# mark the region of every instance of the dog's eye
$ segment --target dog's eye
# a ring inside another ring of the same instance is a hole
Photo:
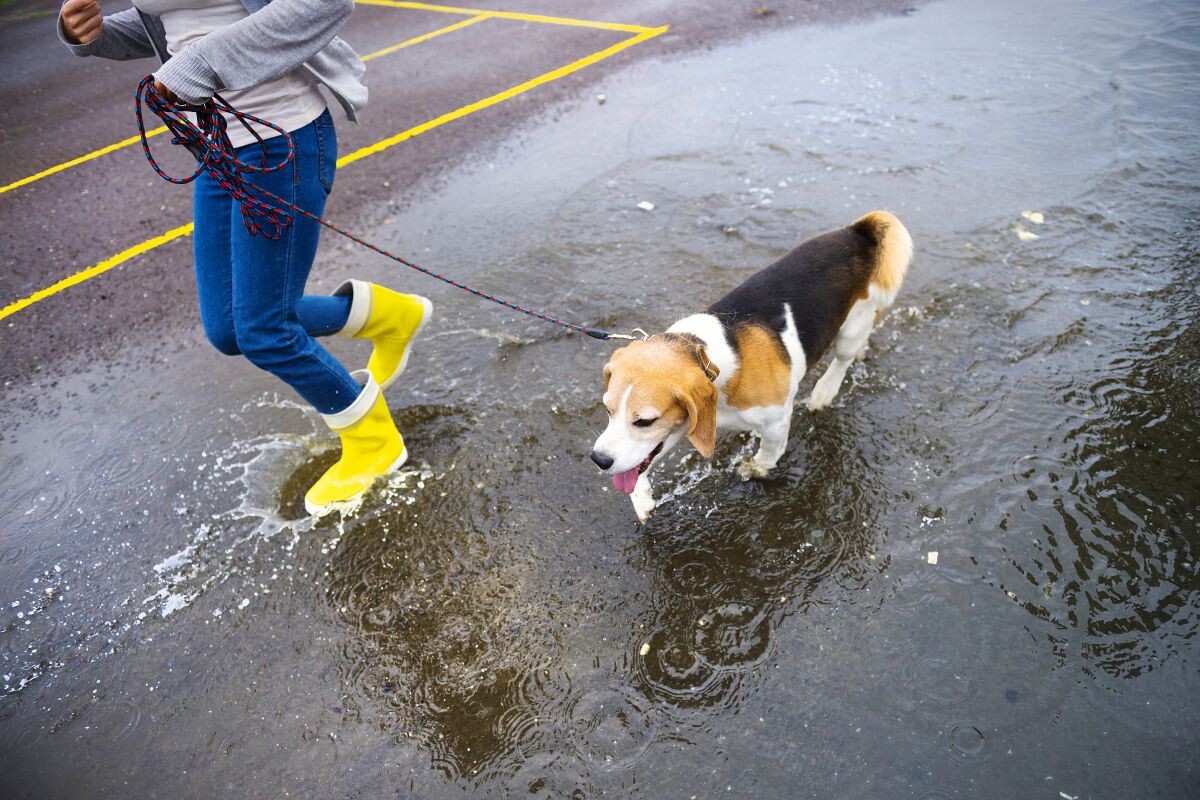
[[[654,424],[657,420],[657,418],[644,418],[633,421],[633,425],[640,428],[645,428],[649,427]]]

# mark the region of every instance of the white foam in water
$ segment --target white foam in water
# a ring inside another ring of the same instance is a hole
[[[715,474],[717,466],[712,459],[703,460],[680,475],[672,488],[657,499],[656,505],[661,506],[677,500],[689,494],[704,481]],[[691,460],[695,459],[695,453],[689,451],[679,458],[678,463],[682,465]],[[753,440],[744,446],[735,457],[734,464],[743,453],[748,454]]]
[[[417,468],[402,469],[387,477],[386,482],[379,493],[388,505],[394,505],[393,501],[398,499],[406,505],[411,505],[415,502],[417,495],[412,489],[421,490],[426,489],[426,483],[432,480],[440,480],[445,477],[445,473],[435,474],[427,465]]]
[[[273,394],[268,397],[264,397],[253,401],[243,406],[243,411],[250,407],[257,408],[272,408],[296,410],[300,411],[306,415],[311,415],[315,413],[312,407],[287,398],[282,397],[277,394]]]
[[[230,510],[213,513],[213,519],[256,520],[256,524],[246,533],[225,544],[219,560],[206,557],[207,550],[221,538],[220,533],[207,523],[196,526],[189,542],[152,567],[162,584],[142,601],[142,605],[152,604],[162,620],[190,606],[213,585],[226,582],[237,572],[237,566],[218,566],[222,564],[235,565],[237,560],[229,557],[248,543],[258,544],[269,540],[282,531],[290,531],[292,536],[283,547],[284,551],[292,551],[301,534],[314,528],[314,519],[307,517],[296,520],[286,520],[278,512],[276,492],[283,479],[312,454],[313,437],[290,434],[273,434],[234,444],[230,452],[216,457],[210,473],[240,485],[238,504]],[[285,404],[289,401],[274,401],[267,405]],[[245,608],[250,601],[246,600],[239,608]]]
[[[176,611],[187,606],[194,597],[186,597],[180,594],[168,593],[160,608],[161,617],[165,618]]]
[[[313,528],[315,520],[309,517],[293,520],[285,519],[279,514],[277,489],[304,459],[326,452],[334,446],[334,440],[291,434],[272,434],[258,437],[247,442],[235,444],[235,448],[240,448],[238,455],[249,459],[221,465],[221,469],[242,486],[241,501],[238,506],[217,516],[235,519],[259,519],[259,523],[250,535],[269,538],[284,530],[289,530],[296,536]]]
[[[195,545],[189,544],[189,545],[155,565],[154,564],[153,570],[160,575],[165,573],[177,571],[178,568],[187,564],[194,553],[195,549]],[[207,525],[201,527],[207,529]]]
[[[253,526],[229,540],[223,540],[221,531],[206,523],[197,526],[187,544],[152,567],[161,584],[141,602],[152,607],[161,620],[190,606],[214,585],[224,584],[240,572],[236,556],[240,551],[257,561],[257,548],[284,532],[291,534],[279,544],[282,554],[290,553],[301,540],[301,535],[314,530],[318,520],[308,516],[297,519],[285,519],[278,510],[278,488],[306,460],[337,446],[331,438],[289,434],[270,434],[234,444],[228,452],[215,458],[210,474],[237,488],[237,506],[211,515],[214,520],[254,521]],[[400,470],[372,495],[372,503],[411,505],[429,481],[445,477],[424,466]],[[321,541],[323,555],[336,551],[347,522],[352,522],[363,505],[361,500],[351,508],[343,509],[336,525],[337,536]],[[247,608],[252,600],[244,595],[234,602],[238,610]],[[274,570],[260,590],[280,579],[279,570]],[[207,554],[214,546],[220,546],[219,559]],[[221,608],[211,614],[214,620],[222,617]]]
[[[62,574],[61,566],[56,564],[52,569],[46,569],[22,592],[24,600],[11,600],[8,607],[13,616],[7,620],[0,618],[0,630],[4,631],[6,640],[0,654],[3,681],[0,685],[0,697],[20,691],[41,677],[49,670],[61,666],[61,661],[47,658],[44,650],[45,642],[38,638],[43,632],[33,627],[33,622],[55,603],[62,600],[71,588]],[[24,642],[24,637],[33,637]]]
[[[472,335],[494,340],[499,344],[527,345],[536,341],[536,339],[521,337],[511,334],[483,329],[454,329],[425,335],[425,339],[435,339],[450,336]]]

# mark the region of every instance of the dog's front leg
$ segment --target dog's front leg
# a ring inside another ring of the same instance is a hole
[[[650,482],[645,472],[639,476],[634,489],[635,490],[629,495],[640,523],[645,523],[654,511],[656,504]]]
[[[756,430],[760,438],[760,445],[756,455],[745,458],[738,466],[737,471],[744,480],[765,478],[776,465],[786,448],[790,431],[791,407],[780,418]]]

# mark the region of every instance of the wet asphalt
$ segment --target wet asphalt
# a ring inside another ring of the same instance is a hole
[[[900,296],[828,413],[797,412],[787,453],[771,480],[742,483],[729,468],[752,444],[727,433],[709,462],[683,451],[659,472],[660,513],[642,526],[586,457],[603,412],[597,391],[608,346],[517,316],[326,237],[311,285],[323,292],[351,275],[428,293],[438,310],[408,373],[388,399],[414,457],[352,517],[314,521],[303,514],[302,492],[336,457],[336,443],[317,417],[269,375],[211,351],[197,322],[185,237],[0,320],[0,797],[828,798],[1196,797],[1200,606],[1200,451],[1196,108],[1200,18],[1189,0],[954,1],[905,14],[902,4],[523,3],[518,10],[671,29],[592,66],[406,141],[341,170],[328,215],[416,261],[578,322],[656,330],[710,301],[808,235],[883,206],[912,229],[918,255]],[[189,220],[188,192],[156,179],[133,147],[0,195],[0,307]],[[144,65],[78,61],[56,47],[41,5],[0,4],[0,185],[132,134],[131,90]],[[373,103],[361,126],[341,125],[342,152],[353,151],[625,39],[628,34],[494,19],[369,62]],[[460,19],[417,8],[360,7],[346,36],[367,54]],[[347,365],[366,357],[362,343],[330,341]]]

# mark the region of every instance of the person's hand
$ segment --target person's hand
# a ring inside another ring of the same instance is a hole
[[[64,34],[69,41],[76,44],[88,44],[99,37],[103,27],[101,6],[98,0],[67,0],[60,12]]]
[[[180,98],[176,94],[157,79],[154,80],[154,89],[157,94],[165,100],[173,104],[181,104]]]

